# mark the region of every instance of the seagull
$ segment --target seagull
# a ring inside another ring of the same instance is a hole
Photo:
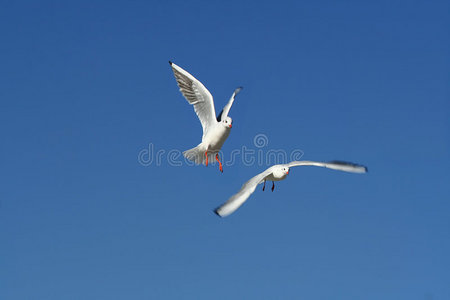
[[[324,162],[306,161],[293,161],[287,164],[279,164],[270,167],[263,172],[255,176],[246,182],[236,194],[232,196],[229,200],[213,211],[220,217],[225,217],[231,214],[239,208],[250,196],[255,190],[258,184],[264,183],[263,190],[264,192],[266,180],[272,181],[272,193],[275,187],[274,182],[284,180],[287,176],[291,167],[300,166],[312,166],[323,167],[336,170],[354,173],[367,173],[367,167],[347,162],[337,161]]]
[[[219,158],[219,152],[225,141],[229,136],[232,126],[232,120],[228,115],[229,112],[236,96],[242,89],[242,87],[236,88],[228,102],[216,118],[213,98],[210,92],[206,89],[204,85],[189,73],[169,60],[176,80],[181,92],[188,102],[190,104],[194,106],[194,109],[202,125],[203,130],[202,143],[193,148],[183,152],[184,157],[198,164],[204,164],[208,167],[208,160],[215,159],[219,164],[220,171],[223,172],[223,168]]]

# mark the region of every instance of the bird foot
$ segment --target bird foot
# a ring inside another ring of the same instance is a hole
[[[219,164],[219,169],[223,174],[223,170],[222,163],[220,162],[218,154],[216,154],[216,160]]]

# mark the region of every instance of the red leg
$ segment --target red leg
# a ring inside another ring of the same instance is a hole
[[[205,151],[206,163],[205,165],[208,166],[208,158],[207,151]]]
[[[271,189],[273,193],[274,189],[275,186],[273,181],[272,180],[273,184],[272,189]]]
[[[220,162],[218,154],[216,154],[216,160],[219,164],[219,168],[222,173],[223,173],[222,163]]]
[[[265,188],[266,180],[264,180],[264,184],[262,189],[264,192]]]

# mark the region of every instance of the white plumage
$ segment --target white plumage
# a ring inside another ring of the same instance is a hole
[[[289,168],[297,166],[314,166],[323,167],[336,170],[354,173],[367,173],[367,168],[363,166],[354,164],[352,163],[336,161],[326,162],[304,161],[293,161],[287,164],[274,165],[247,181],[236,194],[229,198],[229,200],[215,210],[214,212],[218,215],[222,217],[228,216],[238,209],[250,196],[255,190],[258,184],[264,183],[263,191],[265,186],[265,181],[280,181],[285,179],[289,173]],[[272,192],[274,188],[274,184],[272,185]]]
[[[236,88],[230,99],[222,111],[220,115],[216,118],[213,98],[211,94],[202,83],[189,73],[174,63],[169,62],[175,75],[176,80],[181,92],[188,102],[192,105],[203,127],[203,131],[202,142],[195,147],[182,153],[184,156],[197,164],[203,164],[208,165],[208,161],[215,158],[219,163],[220,170],[223,171],[221,163],[218,156],[218,153],[229,135],[232,127],[232,120],[228,115],[235,98],[242,88]]]

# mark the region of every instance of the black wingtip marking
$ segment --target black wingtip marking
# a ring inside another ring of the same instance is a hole
[[[365,173],[368,173],[368,168],[366,166],[349,162],[344,161],[334,160],[335,161],[330,161],[330,163],[338,164],[344,166],[350,166],[355,167],[364,168]]]
[[[212,211],[218,216],[222,218],[222,217],[218,212],[218,208]]]
[[[223,108],[219,114],[218,113],[216,120],[218,121],[216,122],[221,122],[221,117],[223,112]]]
[[[173,62],[169,60],[169,64],[172,65],[173,63]]]
[[[366,169],[368,169],[364,166],[359,164],[356,164],[351,162],[336,160],[334,160],[332,161],[329,162],[331,163],[337,164],[345,166],[364,167]]]

